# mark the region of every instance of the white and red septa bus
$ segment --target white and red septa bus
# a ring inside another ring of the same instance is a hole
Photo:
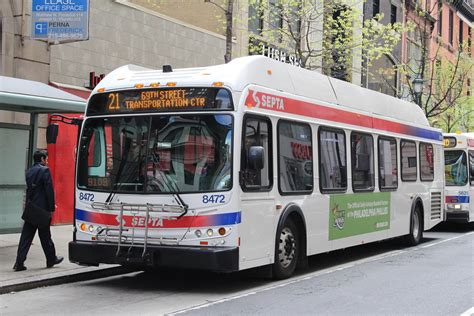
[[[446,214],[446,221],[461,223],[468,223],[474,221],[474,133],[464,133],[458,132],[456,133],[448,133],[444,134],[445,160],[445,201],[444,205]]]
[[[430,127],[421,109],[414,104],[261,56],[237,58],[228,64],[201,68],[152,70],[134,66],[124,66],[107,75],[93,91],[89,100],[80,136],[77,160],[74,239],[69,246],[69,257],[72,262],[89,265],[112,263],[205,269],[215,271],[230,272],[268,265],[276,278],[288,278],[309,255],[400,236],[410,244],[418,244],[424,232],[443,220],[443,139],[440,131]]]

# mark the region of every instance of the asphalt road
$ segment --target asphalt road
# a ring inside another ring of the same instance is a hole
[[[168,270],[157,273],[136,272],[114,277],[36,289],[17,293],[0,295],[0,315],[65,315],[88,314],[111,315],[150,315],[173,314],[198,315],[325,315],[404,315],[408,314],[427,315],[457,315],[474,313],[474,233],[472,227],[444,225],[426,233],[423,243],[416,247],[404,248],[395,240],[351,248],[311,257],[308,270],[301,271],[293,278],[278,282],[259,277],[255,270],[226,275],[193,271]]]

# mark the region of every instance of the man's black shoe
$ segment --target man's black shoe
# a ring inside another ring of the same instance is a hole
[[[63,260],[64,258],[61,256],[57,256],[53,262],[48,262],[47,264],[47,268],[50,268],[54,266],[55,265],[60,264]]]
[[[26,265],[25,267],[22,263],[21,265],[19,264],[15,264],[13,268],[14,271],[17,272],[27,270]]]

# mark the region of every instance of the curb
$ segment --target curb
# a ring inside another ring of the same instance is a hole
[[[113,267],[90,271],[73,273],[63,275],[50,278],[46,277],[42,279],[33,280],[15,284],[6,285],[0,287],[0,295],[9,293],[14,292],[18,292],[32,289],[41,287],[64,284],[90,280],[107,277],[128,273],[135,271],[137,271],[127,267],[120,266],[116,267]]]

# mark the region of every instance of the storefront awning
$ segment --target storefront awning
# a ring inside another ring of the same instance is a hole
[[[33,81],[9,77],[0,76],[0,110],[16,111],[20,112],[39,113],[49,113],[53,112],[68,113],[84,113],[86,104],[86,100],[74,95],[40,82]]]

